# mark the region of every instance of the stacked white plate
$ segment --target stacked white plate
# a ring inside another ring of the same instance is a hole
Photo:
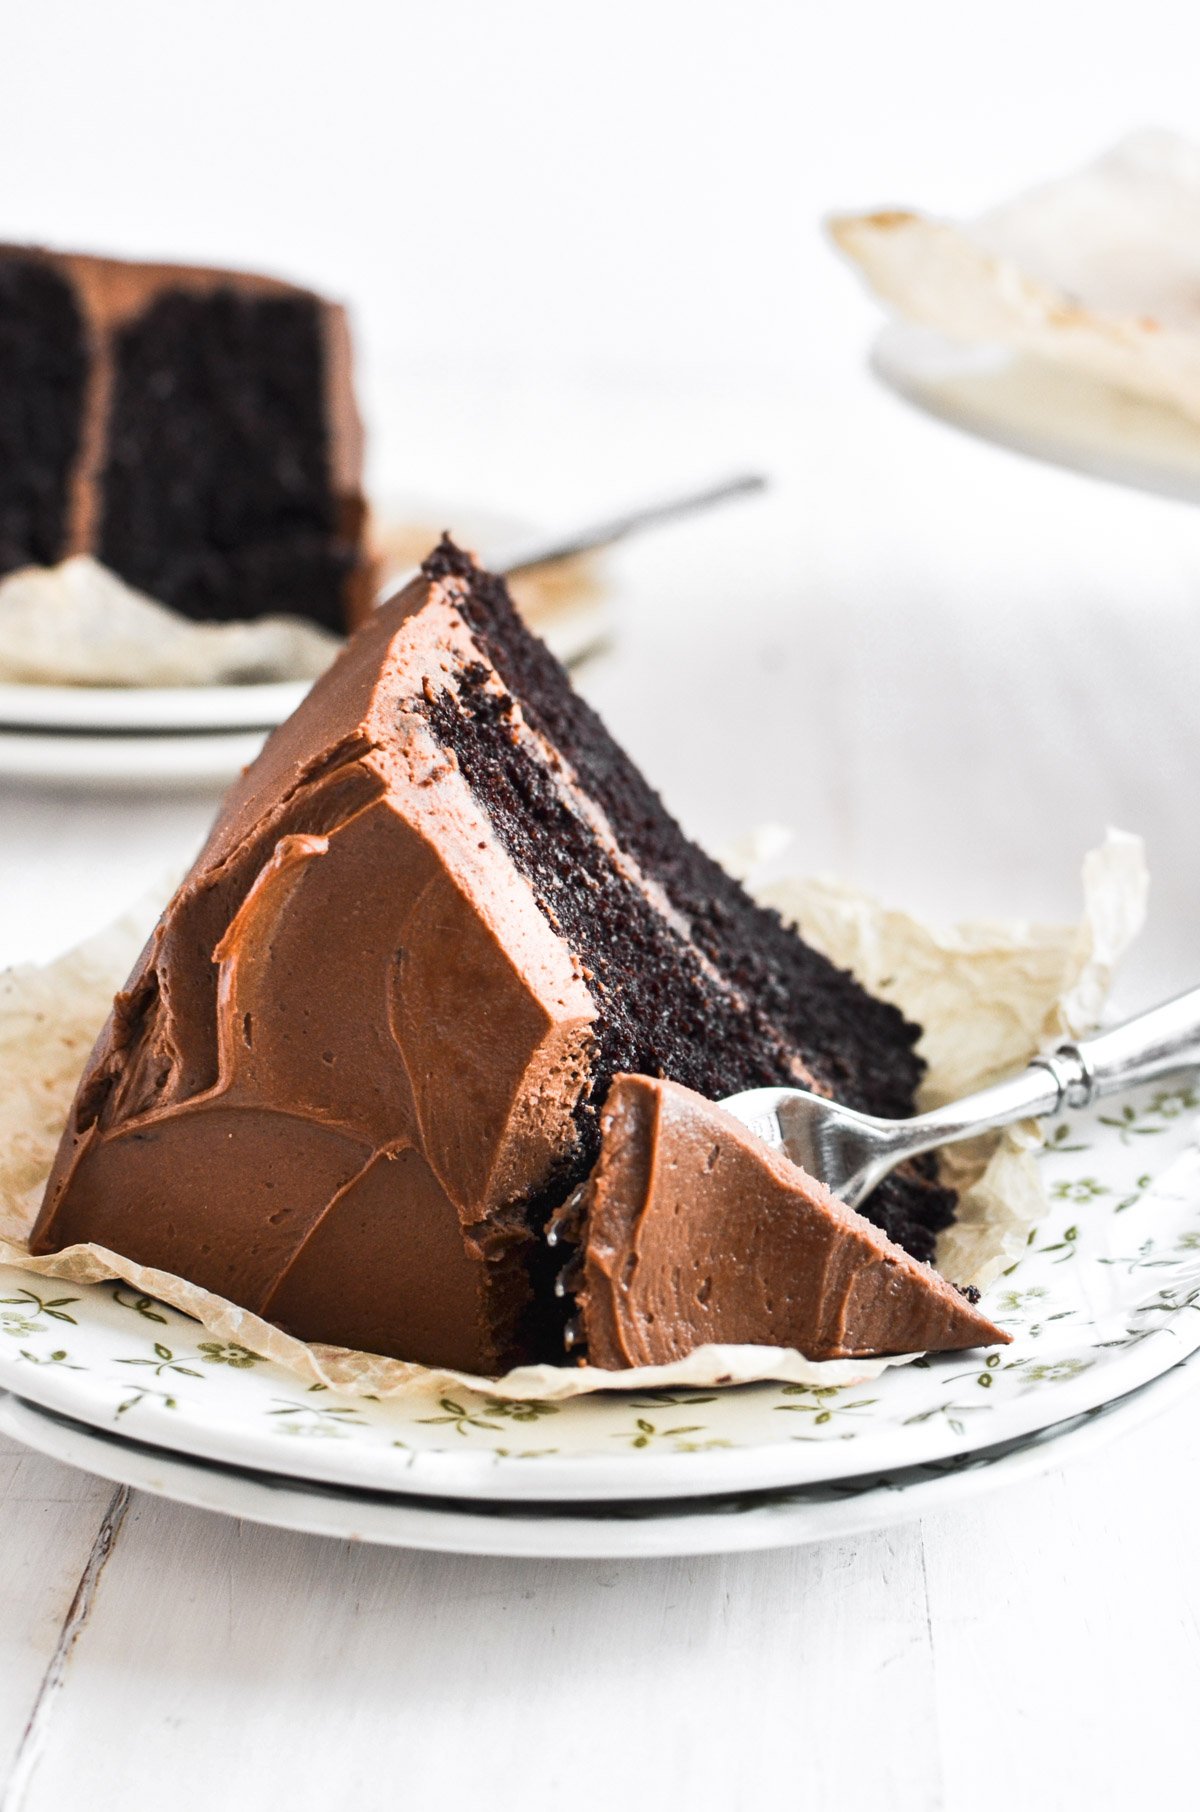
[[[307,690],[309,681],[284,681],[265,684],[156,688],[60,686],[0,683],[0,772],[15,777],[59,781],[68,785],[224,785],[256,755],[268,731],[292,712]]]
[[[310,680],[288,680],[268,683],[159,688],[59,686],[0,682],[0,775],[86,788],[111,786],[223,788],[256,756],[270,730],[290,716],[309,688]],[[595,644],[602,630],[600,605],[587,599],[542,628],[543,637],[564,662],[576,661]]]
[[[76,685],[0,682],[0,775],[85,788],[224,788],[258,752],[268,732],[293,713],[312,683],[311,677],[259,683],[196,684],[188,686]],[[595,588],[586,584],[542,602],[537,620],[538,630],[560,659],[572,663],[596,646],[605,630],[605,600]],[[502,570],[513,556],[537,553],[537,539],[527,530],[473,512],[467,523],[466,544],[505,551],[496,562]],[[405,533],[415,548],[431,546],[437,531],[402,530],[395,525],[424,518],[437,523],[450,513],[439,508],[395,503],[386,514],[393,535]],[[666,514],[688,507],[688,499],[661,507]],[[401,584],[407,564],[402,561],[392,575]]]
[[[0,1267],[0,1428],[29,1445],[100,1474],[171,1498],[281,1526],[398,1545],[492,1554],[592,1557],[685,1554],[796,1544],[883,1526],[1066,1462],[1163,1409],[1200,1374],[1186,1363],[1200,1347],[1200,1099],[1190,1089],[1146,1089],[1118,1108],[1077,1119],[1041,1157],[1052,1213],[986,1297],[986,1307],[1013,1335],[1012,1346],[896,1365],[869,1382],[834,1390],[780,1384],[665,1392],[632,1389],[526,1404],[430,1378],[402,1396],[380,1400],[336,1393],[209,1335],[197,1323],[118,1284],[71,1285]]]

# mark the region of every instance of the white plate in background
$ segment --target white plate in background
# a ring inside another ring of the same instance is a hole
[[[311,685],[309,679],[280,679],[264,685],[208,685],[204,687],[60,687],[0,684],[0,776],[82,790],[93,788],[205,788],[221,793],[254,758],[271,730],[294,712]],[[538,633],[560,660],[573,668],[604,644],[607,610],[603,598],[581,598],[579,603],[564,603],[549,623],[539,623]]]
[[[1200,425],[1170,408],[1120,391],[1077,372],[1003,348],[955,343],[930,329],[897,320],[879,333],[870,355],[873,371],[890,389],[921,410],[964,431],[1030,457],[1111,482],[1182,501],[1200,503]]]
[[[265,684],[182,688],[89,688],[0,684],[0,777],[82,789],[225,789],[257,753],[270,730],[297,708],[312,682],[288,681]],[[543,639],[564,664],[576,665],[603,643],[608,621],[605,599],[584,599],[561,608],[550,623],[539,627]]]
[[[269,729],[291,714],[308,690],[312,681],[292,680],[257,684],[143,688],[108,686],[64,686],[0,683],[0,726],[76,732],[177,733],[197,730],[206,731]]]
[[[60,686],[0,682],[0,729],[143,735],[271,729],[293,713],[311,686],[311,680],[290,680],[265,683],[159,688]],[[571,664],[596,645],[604,630],[605,610],[598,600],[582,600],[576,605],[564,604],[550,621],[540,626],[539,633],[561,660]],[[0,772],[13,771],[0,756]]]
[[[269,731],[259,730],[187,735],[119,735],[0,730],[0,776],[75,790],[224,790],[258,753]]]
[[[62,685],[0,681],[0,729],[138,734],[237,731],[272,728],[291,715],[311,685],[312,677],[261,682],[162,687]],[[402,583],[443,531],[436,525],[452,520],[461,544],[478,550],[502,567],[518,552],[547,539],[524,523],[471,509],[465,511],[415,498],[389,499],[377,512],[378,551],[389,589]],[[563,662],[572,663],[596,645],[604,633],[605,607],[593,586],[585,583],[576,597],[568,589],[535,623],[538,632]],[[37,772],[31,756],[23,770],[15,753],[10,768],[0,750],[0,772]],[[138,764],[131,761],[121,777],[135,779]],[[109,756],[109,765],[116,772],[117,756]],[[75,771],[64,756],[64,773]],[[187,757],[177,765],[187,773]]]

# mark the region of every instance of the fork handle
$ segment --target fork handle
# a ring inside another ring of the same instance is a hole
[[[1102,1097],[1200,1065],[1200,989],[1195,989],[1089,1038],[1061,1043],[1050,1053],[1035,1058],[1023,1071],[970,1095],[896,1125],[896,1136],[888,1166],[897,1161],[896,1151],[911,1156],[1028,1118],[1050,1118],[1067,1108],[1083,1108]]]
[[[1062,1044],[1051,1056],[1035,1060],[1054,1074],[1063,1091],[1060,1106],[1083,1107],[1098,1099],[1142,1083],[1200,1065],[1200,988],[1190,991],[1085,1040]]]

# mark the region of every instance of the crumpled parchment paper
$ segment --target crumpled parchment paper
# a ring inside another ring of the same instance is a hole
[[[1200,421],[1200,146],[1169,132],[1135,134],[1079,172],[1025,193],[972,222],[949,222],[903,207],[832,219],[831,235],[879,296],[902,314],[959,342],[1005,346],[1086,373],[1126,392],[1158,401]]]
[[[388,1396],[432,1376],[511,1398],[559,1399],[595,1390],[712,1385],[770,1378],[805,1384],[845,1385],[876,1376],[895,1360],[810,1362],[794,1352],[766,1347],[702,1347],[677,1363],[617,1373],[570,1366],[527,1365],[496,1381],[298,1341],[241,1308],[166,1273],[140,1266],[100,1247],[80,1246],[32,1259],[26,1244],[80,1071],[99,1028],[163,903],[152,900],[48,966],[15,968],[0,975],[0,1263],[78,1283],[117,1278],[192,1315],[214,1334],[347,1394]],[[1114,968],[1143,922],[1148,882],[1140,839],[1112,831],[1084,861],[1082,919],[1074,926],[971,924],[940,931],[834,881],[784,882],[763,894],[800,925],[805,937],[925,1026],[926,1103],[952,1098],[1019,1064],[1049,1038],[1096,1023]],[[947,1154],[946,1175],[963,1191],[958,1224],[944,1236],[938,1263],[955,1281],[985,1283],[1018,1252],[1046,1206],[1031,1153],[1038,1129],[1026,1126]]]
[[[25,567],[0,578],[0,682],[42,685],[129,687],[181,687],[315,679],[331,664],[343,639],[298,617],[270,616],[247,622],[196,622],[135,589],[89,555],[76,555],[52,567]],[[372,513],[370,540],[378,583],[383,589],[414,569],[437,543],[446,521],[455,522],[457,538],[470,547],[502,546],[516,540],[512,525],[474,513],[426,506],[419,521],[398,504]],[[519,574],[512,583],[513,597],[529,624],[551,637],[564,621],[594,610],[604,591],[597,556],[584,554]]]
[[[89,555],[76,555],[53,567],[24,567],[0,579],[0,682],[104,686],[177,686],[313,679],[326,669],[342,644],[340,639],[310,623],[283,616],[233,623],[194,622],[133,588]]]

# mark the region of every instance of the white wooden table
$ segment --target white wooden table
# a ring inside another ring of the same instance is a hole
[[[1,1812],[161,1805],[182,1812],[226,1806],[405,1808],[800,1807],[855,1812],[1076,1808],[1195,1802],[1194,1711],[1200,1687],[1200,1398],[1071,1470],[870,1538],[748,1558],[636,1563],[508,1563],[371,1549],[276,1532],[128,1493],[8,1445],[0,1446],[0,1783]],[[1130,1004],[1200,980],[1200,855],[1191,790],[1200,769],[1200,514],[1027,465],[909,415],[863,382],[831,393],[662,396],[652,433],[621,437],[621,396],[591,397],[548,509],[585,515],[604,496],[586,496],[585,445],[619,447],[626,495],[751,456],[780,474],[775,499],[651,541],[621,556],[618,645],[587,673],[588,691],[692,828],[715,845],[768,818],[796,827],[795,867],[833,869],[934,916],[1075,914],[1079,858],[1111,822],[1146,835],[1154,883],[1151,925],[1122,985]],[[0,957],[47,957],[189,853],[213,807],[205,798],[74,797],[0,788]],[[547,478],[535,412],[504,448],[509,502]],[[465,451],[464,491],[484,500],[495,447]]]

